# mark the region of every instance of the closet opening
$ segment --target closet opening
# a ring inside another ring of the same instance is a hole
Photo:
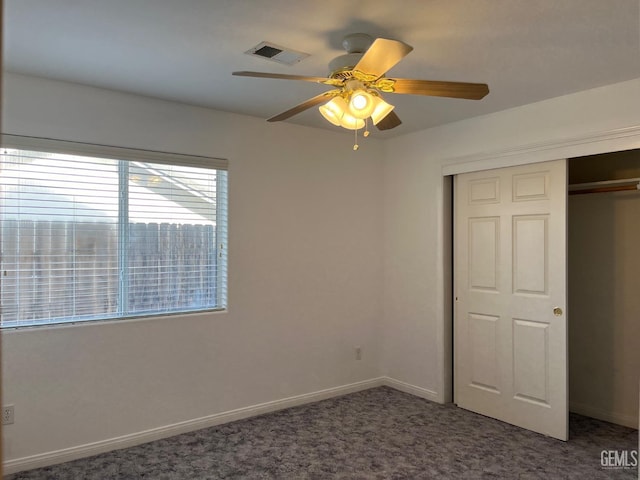
[[[637,344],[640,337],[640,149],[568,159],[568,236],[569,410],[578,414],[638,429],[638,381],[640,377],[640,349]]]

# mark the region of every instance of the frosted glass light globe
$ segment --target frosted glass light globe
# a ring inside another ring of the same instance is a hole
[[[356,90],[351,96],[349,104],[349,111],[355,118],[364,119],[370,116],[375,107],[374,97],[369,93],[363,90]]]

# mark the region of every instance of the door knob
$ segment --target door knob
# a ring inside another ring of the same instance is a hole
[[[554,315],[556,316],[560,316],[564,313],[563,312],[562,308],[558,307],[555,307],[553,310]]]

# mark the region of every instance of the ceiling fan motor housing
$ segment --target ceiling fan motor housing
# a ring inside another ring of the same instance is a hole
[[[351,53],[343,55],[334,58],[329,64],[330,78],[340,78],[344,79],[352,77],[350,73],[362,57],[364,53]]]
[[[345,36],[342,42],[342,46],[349,53],[334,58],[329,64],[330,78],[351,78],[347,72],[351,71],[360,60],[371,45],[374,39],[370,35],[362,33],[353,33]]]

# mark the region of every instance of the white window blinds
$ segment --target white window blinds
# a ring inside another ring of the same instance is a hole
[[[0,173],[2,177],[0,235],[2,249],[1,268],[1,326],[11,327],[216,309],[226,307],[227,174],[224,160],[33,139],[4,136],[0,157]]]

